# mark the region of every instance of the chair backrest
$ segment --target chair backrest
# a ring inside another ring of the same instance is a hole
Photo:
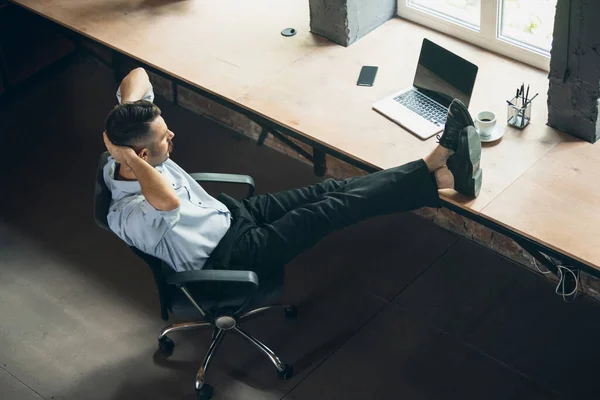
[[[166,283],[166,277],[174,272],[172,268],[167,265],[157,258],[147,254],[134,247],[130,247],[133,252],[145,261],[150,268],[154,277],[158,292],[162,319],[166,321],[168,318],[168,310],[170,309],[172,289]],[[97,225],[114,234],[109,228],[107,218],[112,198],[111,192],[104,181],[103,170],[107,162],[110,155],[107,151],[99,156],[100,158],[97,166],[94,199],[94,219]]]
[[[111,192],[105,183],[103,175],[103,168],[107,163],[110,155],[107,151],[101,154],[97,167],[95,187],[94,200],[94,217],[96,224],[106,230],[110,231],[107,220],[107,217],[112,197]]]

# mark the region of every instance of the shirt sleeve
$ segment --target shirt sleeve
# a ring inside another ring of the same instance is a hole
[[[180,208],[168,211],[163,211],[155,209],[152,205],[147,202],[143,195],[135,195],[123,199],[111,206],[107,219],[110,228],[115,233],[130,246],[134,246],[144,252],[152,253],[153,251],[168,231],[176,225],[180,218]]]
[[[148,90],[142,99],[145,100],[152,102],[153,102],[154,98],[154,96],[153,87],[151,83],[150,86]],[[119,104],[123,103],[122,102],[122,98],[120,89],[120,85],[119,87],[116,94]]]

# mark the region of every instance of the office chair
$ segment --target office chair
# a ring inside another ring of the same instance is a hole
[[[212,341],[196,376],[195,387],[198,399],[207,400],[212,397],[213,387],[205,383],[205,375],[211,360],[226,334],[230,332],[237,332],[267,356],[276,368],[278,376],[283,379],[289,379],[293,374],[293,368],[280,360],[274,352],[261,342],[239,327],[241,321],[276,307],[283,308],[286,319],[294,319],[297,315],[297,309],[292,306],[272,303],[283,290],[283,268],[279,269],[282,273],[260,282],[255,272],[242,270],[213,270],[206,264],[203,269],[181,272],[176,272],[168,265],[157,258],[144,253],[135,247],[130,247],[132,251],[146,262],[152,271],[158,292],[161,316],[166,322],[170,315],[189,321],[166,326],[158,335],[159,350],[167,356],[173,352],[175,344],[167,335],[174,332],[209,327],[213,328]],[[111,200],[111,193],[104,181],[103,168],[108,161],[109,153],[105,152],[101,155],[98,163],[94,199],[94,219],[99,226],[112,233],[108,227],[107,218]],[[235,184],[247,184],[249,188],[247,197],[252,196],[254,192],[254,182],[251,177],[244,175],[195,173],[190,175],[198,182],[223,182]]]

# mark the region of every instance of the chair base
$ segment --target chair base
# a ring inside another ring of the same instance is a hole
[[[207,327],[213,327],[213,339],[211,343],[200,367],[196,375],[195,384],[196,393],[199,399],[207,400],[211,398],[213,393],[213,388],[205,382],[206,373],[211,361],[227,333],[231,331],[239,334],[253,345],[268,358],[275,367],[278,375],[281,379],[290,379],[293,375],[293,368],[289,365],[285,364],[272,350],[260,341],[239,327],[238,322],[258,315],[275,308],[283,308],[287,319],[295,318],[297,314],[297,309],[293,306],[281,304],[277,304],[271,306],[259,308],[248,312],[237,319],[230,316],[220,316],[215,322],[198,321],[179,323],[169,325],[162,329],[158,336],[159,346],[159,350],[165,354],[169,355],[173,352],[174,342],[166,335],[178,331],[201,329]],[[219,323],[219,320],[226,320],[226,323]]]
[[[274,304],[274,305],[263,307],[249,311],[240,317],[240,320],[242,320],[259,315],[267,311],[277,308],[283,309],[285,313],[286,319],[295,319],[297,315],[297,307],[291,305],[285,304]]]
[[[180,331],[188,330],[192,330],[212,326],[209,322],[201,321],[190,322],[178,323],[169,325],[162,329],[157,339],[161,340],[165,336],[170,333]]]

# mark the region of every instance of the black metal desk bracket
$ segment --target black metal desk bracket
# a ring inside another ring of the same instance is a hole
[[[284,144],[306,159],[313,163],[313,166],[315,175],[321,177],[325,175],[327,170],[326,159],[326,153],[313,147],[313,154],[311,154],[284,135],[275,130],[270,130],[267,128],[263,127],[261,132],[257,141],[257,146],[262,146],[265,140],[268,136],[270,134],[277,140]]]

